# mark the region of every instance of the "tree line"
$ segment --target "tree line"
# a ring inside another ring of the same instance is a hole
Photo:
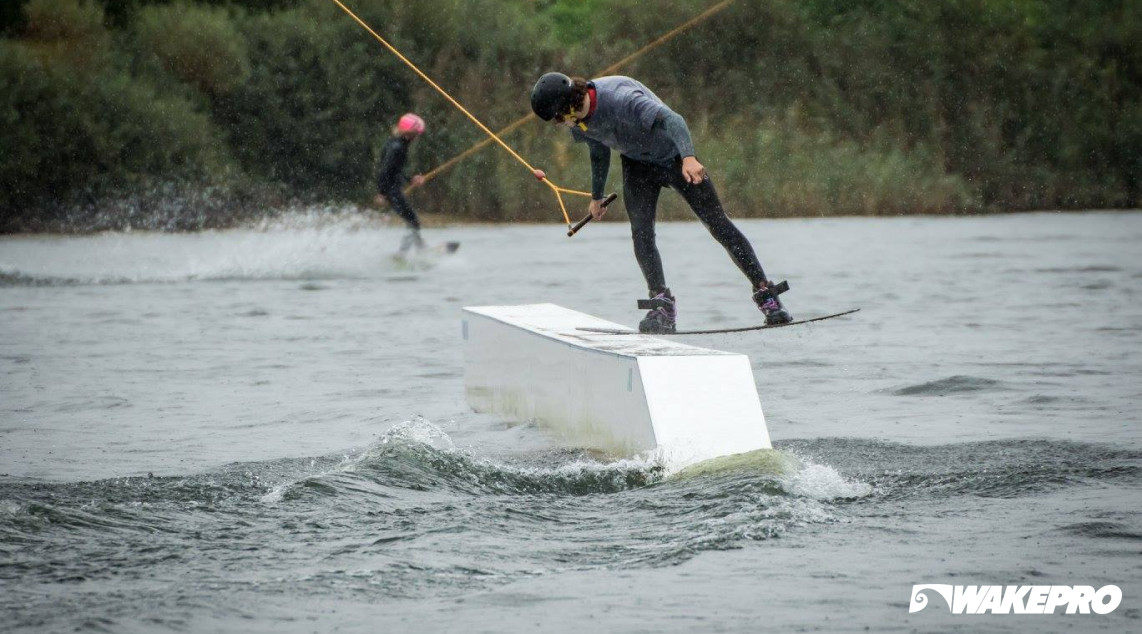
[[[1142,194],[1142,15],[1135,0],[941,0],[740,0],[617,71],[641,79],[689,122],[698,152],[734,217],[769,217],[1139,207]],[[0,231],[75,230],[129,226],[180,229],[226,226],[294,203],[369,201],[377,152],[400,113],[414,110],[428,121],[428,133],[414,146],[412,169],[425,172],[487,137],[328,0],[13,0],[0,11]],[[530,87],[540,74],[551,69],[588,77],[713,5],[707,0],[416,0],[350,0],[345,3],[494,131],[528,113]],[[557,221],[562,217],[549,191],[501,149],[492,146],[448,170],[413,195],[423,211],[482,221]],[[586,149],[537,119],[504,139],[567,188],[589,189]],[[666,197],[665,216],[685,217],[684,207]]]

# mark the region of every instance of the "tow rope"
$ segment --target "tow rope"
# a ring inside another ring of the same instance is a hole
[[[382,37],[343,3],[339,0],[331,0],[391,52],[415,72],[420,77],[437,91],[454,106],[462,112],[474,123],[513,157],[531,171],[533,175],[550,188],[556,197],[565,221],[570,229],[572,224],[562,197],[564,193],[584,196],[590,198],[591,193],[559,187],[554,183],[541,171],[533,167],[521,156],[442,88],[399,51]]]

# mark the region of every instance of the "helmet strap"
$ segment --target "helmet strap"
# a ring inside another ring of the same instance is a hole
[[[570,119],[574,121],[576,126],[585,132],[589,129],[586,124],[575,115],[577,115],[577,111],[574,105],[568,106],[568,112],[563,116],[567,119]]]

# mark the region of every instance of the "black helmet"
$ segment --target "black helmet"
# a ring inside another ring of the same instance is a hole
[[[535,114],[545,121],[549,121],[558,115],[566,114],[573,105],[572,100],[573,96],[572,80],[566,75],[556,72],[549,72],[541,76],[533,88],[531,95],[531,105]]]

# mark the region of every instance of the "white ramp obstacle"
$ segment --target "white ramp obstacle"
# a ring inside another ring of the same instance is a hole
[[[623,329],[621,325],[552,304],[464,307],[462,327],[466,361],[465,378],[467,401],[476,412],[495,414],[509,421],[535,421],[550,429],[571,446],[597,450],[617,458],[657,450],[674,465],[682,466],[713,458],[771,447],[749,359],[745,355],[706,349],[640,334],[606,335],[582,331],[577,328]]]

